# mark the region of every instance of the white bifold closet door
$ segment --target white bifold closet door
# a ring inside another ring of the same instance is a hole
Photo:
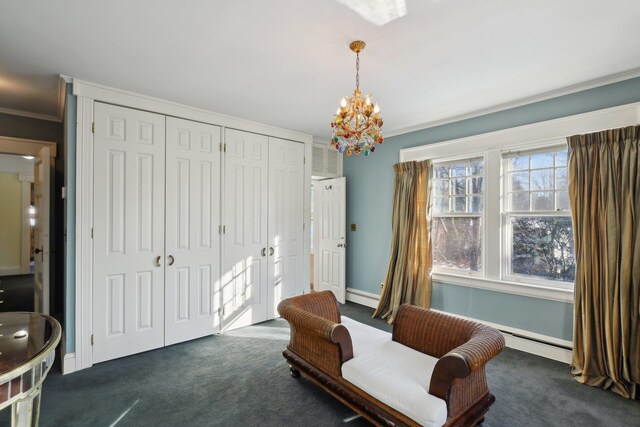
[[[229,129],[225,129],[226,148],[224,165],[224,219],[222,281],[223,327],[227,329],[244,326],[267,320],[268,316],[267,295],[267,248],[268,137],[256,134]]]
[[[261,322],[277,316],[277,305],[281,299],[302,292],[303,248],[304,144],[236,130],[226,129],[225,134],[226,148],[224,166],[224,248],[222,275],[223,327],[229,329]]]
[[[93,363],[99,362],[160,347],[164,345],[164,274],[165,150],[165,116],[99,103],[95,103],[94,168],[94,210],[93,319]]]
[[[165,323],[165,346],[219,332],[218,309],[220,305],[219,258],[220,237],[218,229],[220,222],[220,127],[175,118],[166,117],[166,194]]]
[[[268,231],[269,253],[270,259],[268,265],[268,294],[269,318],[278,317],[277,306],[281,300],[302,293],[303,285],[303,243],[304,209],[303,205],[304,163],[304,144],[269,137],[269,188]]]

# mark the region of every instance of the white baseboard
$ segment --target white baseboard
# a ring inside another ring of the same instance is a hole
[[[565,363],[570,364],[572,359],[572,342],[565,340],[521,329],[485,321],[439,310],[433,309],[433,310],[468,320],[485,324],[499,330],[505,338],[505,343],[507,347]],[[372,293],[351,288],[346,288],[346,300],[352,302],[376,309],[380,296]]]
[[[72,373],[76,371],[76,360],[75,353],[68,353],[64,355],[62,366],[62,371],[63,375],[66,375]]]
[[[487,325],[499,330],[505,338],[505,343],[507,347],[565,363],[570,364],[572,359],[572,342],[565,340],[521,329],[460,315],[439,310],[433,309],[433,310],[453,316]]]
[[[377,308],[380,296],[375,294],[351,288],[346,288],[346,300],[352,302],[372,308]]]

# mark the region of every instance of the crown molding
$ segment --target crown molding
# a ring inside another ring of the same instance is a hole
[[[0,113],[5,114],[24,117],[41,120],[56,122],[61,122],[63,118],[52,115],[48,115],[36,113],[29,112],[20,110],[15,110],[13,109],[0,107]]]

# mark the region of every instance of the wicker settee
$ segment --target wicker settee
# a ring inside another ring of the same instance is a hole
[[[504,349],[504,338],[498,331],[490,327],[419,307],[402,305],[397,313],[391,334],[341,316],[338,303],[330,290],[297,296],[282,301],[277,308],[280,315],[289,322],[291,331],[290,341],[283,354],[289,364],[292,376],[299,377],[301,373],[375,425],[390,426],[444,425],[449,426],[470,426],[481,424],[487,411],[496,399],[488,390],[484,365]],[[421,415],[405,409],[405,404],[416,406]]]

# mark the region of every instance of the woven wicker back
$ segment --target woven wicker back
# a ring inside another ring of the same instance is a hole
[[[322,291],[290,298],[287,301],[307,312],[331,321],[336,323],[340,323],[340,312],[338,303],[334,295],[331,291]]]
[[[393,333],[393,340],[416,350],[437,358],[441,357],[451,350],[465,343],[469,340],[480,324],[419,307],[404,304],[399,308],[394,322]]]

